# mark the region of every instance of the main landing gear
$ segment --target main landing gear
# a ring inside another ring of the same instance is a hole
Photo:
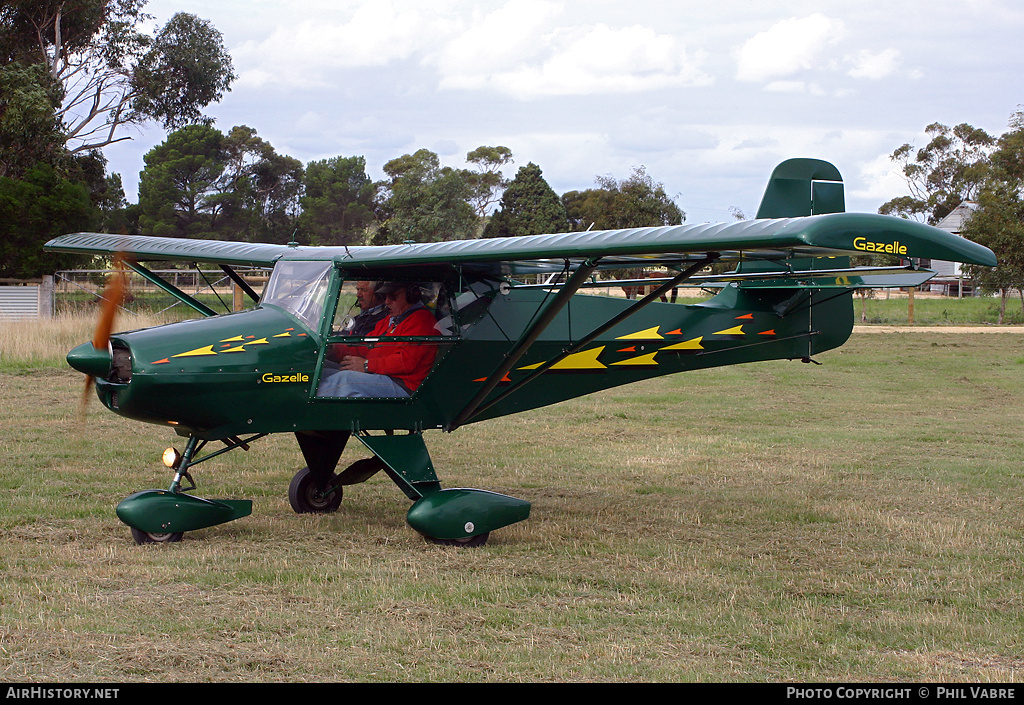
[[[351,433],[336,431],[331,432],[295,434],[308,465],[295,475],[290,486],[289,497],[293,509],[298,513],[335,511],[342,501],[343,487],[363,482],[381,471],[385,472],[413,503],[407,514],[407,522],[428,541],[438,544],[471,547],[485,545],[491,531],[529,518],[530,502],[487,491],[467,488],[442,490],[421,433],[371,435],[362,431],[354,435],[374,456],[354,462],[337,475],[335,470]]]
[[[371,435],[361,432],[354,435],[374,455],[353,463],[338,474],[336,469],[351,433],[339,431],[295,433],[307,465],[293,477],[288,490],[289,503],[296,513],[328,513],[336,511],[342,503],[344,486],[361,483],[383,470],[413,503],[407,513],[407,523],[427,540],[435,544],[471,547],[485,545],[491,531],[529,518],[530,502],[487,491],[467,488],[442,489],[420,433]],[[237,448],[248,448],[249,443],[268,434],[258,434],[245,439],[223,439],[225,447],[198,457],[208,442],[192,437],[181,455],[171,449],[165,452],[164,463],[176,472],[168,490],[147,490],[130,495],[117,506],[117,516],[130,527],[135,543],[173,543],[181,540],[184,532],[205,528],[247,516],[253,511],[251,500],[209,500],[186,494],[197,487],[188,470],[194,465]]]

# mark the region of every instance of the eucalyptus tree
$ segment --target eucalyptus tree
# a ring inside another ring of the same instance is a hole
[[[966,270],[982,290],[999,294],[1000,298],[999,322],[1003,321],[1007,299],[1011,291],[1017,290],[1024,307],[1024,110],[1018,109],[1010,119],[1010,129],[999,137],[987,163],[987,170],[977,198],[977,208],[964,227],[964,236],[988,247],[996,254],[999,264],[994,268],[970,266]]]
[[[501,168],[513,161],[511,149],[503,146],[481,146],[467,153],[466,161],[474,166],[476,170],[467,170],[464,175],[472,191],[470,201],[475,208],[479,217],[484,218],[489,210],[501,197],[510,182],[502,175]]]
[[[152,35],[141,29],[151,17],[142,12],[147,0],[7,0],[0,9],[0,65],[39,66],[45,67],[45,91],[55,87],[61,98],[53,110],[69,153],[94,150],[125,139],[124,128],[154,121],[169,130],[205,120],[202,112],[206,106],[221,99],[235,77],[230,56],[223,45],[221,33],[207,21],[187,13],[178,13]]]
[[[425,242],[474,238],[479,220],[470,201],[474,193],[464,171],[441,165],[437,154],[427,149],[421,149],[413,154],[407,154],[387,162],[383,167],[388,179],[378,184],[377,217],[380,228],[374,239],[380,243],[398,243],[406,241]]]
[[[909,194],[890,199],[879,208],[879,213],[921,220],[933,225],[939,222],[962,202],[974,200],[977,196],[986,173],[988,155],[996,140],[983,129],[963,123],[952,128],[937,122],[926,127],[925,132],[930,138],[928,144],[919,149],[906,142],[890,155],[890,159],[898,165],[909,190]]]
[[[197,124],[177,130],[144,156],[145,168],[139,177],[139,223],[142,233],[148,235],[279,242],[287,242],[294,232],[303,171],[301,161],[277,153],[270,144],[258,137],[254,129],[237,125],[226,135],[212,126]]]
[[[685,221],[685,213],[666,192],[663,184],[654,181],[643,166],[635,168],[628,178],[620,181],[609,175],[596,177],[597,188],[580,191],[570,191],[563,195],[562,199],[573,230],[633,228],[680,224]]]

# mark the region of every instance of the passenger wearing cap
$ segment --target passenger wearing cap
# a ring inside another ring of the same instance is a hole
[[[326,397],[408,397],[417,389],[432,367],[436,351],[435,345],[398,341],[393,343],[379,342],[374,347],[358,346],[344,346],[338,353],[340,358],[337,371],[325,369],[316,395]],[[377,323],[368,336],[384,338],[391,336],[431,336],[436,334],[434,317],[423,304],[420,286],[403,282],[387,282],[378,287],[377,293],[383,296],[388,315]]]

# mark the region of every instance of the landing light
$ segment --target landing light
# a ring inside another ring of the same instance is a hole
[[[181,460],[181,456],[177,450],[172,447],[168,447],[162,454],[162,461],[167,468],[176,469],[179,467]]]

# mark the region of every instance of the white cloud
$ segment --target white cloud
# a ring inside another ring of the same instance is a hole
[[[475,88],[486,75],[521,63],[535,60],[545,49],[544,35],[551,32],[555,21],[563,10],[562,5],[544,0],[511,0],[500,8],[483,16],[478,15],[462,32],[442,46],[428,61],[436,66],[442,75],[441,86],[447,88]]]
[[[597,93],[618,93],[686,86],[707,85],[713,80],[699,68],[704,55],[690,53],[676,37],[639,25],[617,28],[604,23],[555,27],[553,20],[561,14],[562,6],[539,0],[512,0],[500,9],[477,20],[459,37],[450,42],[433,60],[441,74],[439,88],[469,90],[490,89],[522,99],[559,95],[585,95]]]
[[[737,80],[760,82],[779,77],[787,77],[802,71],[825,65],[828,61],[823,56],[825,48],[841,39],[845,28],[841,21],[830,19],[819,12],[804,18],[792,18],[778,22],[769,29],[756,35],[745,42],[737,53]]]
[[[889,154],[880,154],[873,158],[861,163],[854,185],[850,190],[850,195],[863,199],[881,203],[907,192],[907,184],[896,165],[892,161]]]
[[[490,90],[522,99],[559,95],[581,95],[630,92],[711,84],[712,78],[700,68],[705,54],[690,51],[678,37],[645,25],[617,26],[606,23],[582,24],[565,18],[565,3],[548,0],[510,0],[489,11],[453,4],[437,3],[426,5],[395,0],[360,0],[353,8],[339,10],[339,19],[326,22],[307,18],[281,24],[266,37],[244,41],[231,49],[240,77],[235,86],[261,88],[278,85],[302,88],[326,88],[337,83],[335,74],[344,70],[383,67],[406,61],[436,71],[436,87],[443,90]]]
[[[807,91],[807,82],[796,80],[791,81],[773,81],[765,85],[765,90],[773,92],[796,93],[802,93]]]
[[[691,57],[683,46],[672,36],[656,33],[653,29],[639,26],[615,29],[603,24],[573,32],[555,47],[553,53],[541,64],[498,73],[491,77],[491,84],[511,95],[526,98],[550,95],[585,95],[599,93],[622,93],[710,84],[712,78],[699,69],[700,57]]]
[[[336,23],[313,20],[281,25],[265,39],[247,41],[232,49],[233,58],[240,69],[237,85],[258,87],[276,84],[305,87],[321,87],[335,83],[333,72],[343,69],[382,66],[414,56],[440,37],[449,36],[458,28],[458,21],[409,6],[399,8],[390,0],[369,0],[356,7],[346,22]]]
[[[879,80],[893,74],[897,69],[901,60],[901,52],[891,48],[876,53],[865,50],[858,51],[851,59],[854,67],[848,72],[851,77],[859,79]]]

